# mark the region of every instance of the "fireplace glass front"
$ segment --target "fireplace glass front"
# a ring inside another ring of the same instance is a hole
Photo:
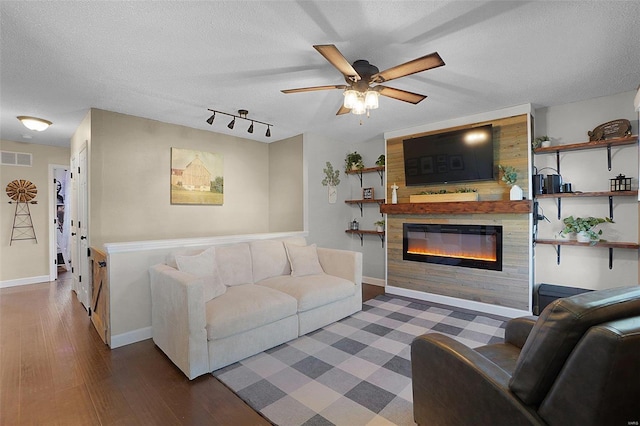
[[[406,260],[439,264],[502,271],[502,226],[480,225],[423,224],[404,223],[403,228],[403,259]]]

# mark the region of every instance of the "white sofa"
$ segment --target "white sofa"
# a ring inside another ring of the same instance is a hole
[[[152,331],[154,343],[191,379],[218,369],[308,333],[361,310],[362,306],[362,253],[309,246],[303,237],[282,240],[260,240],[172,254],[165,263],[152,266],[150,272],[152,303]]]

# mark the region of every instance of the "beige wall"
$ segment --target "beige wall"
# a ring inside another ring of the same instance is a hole
[[[282,164],[301,162],[301,142],[294,139],[275,143],[273,150],[270,145],[241,138],[95,109],[90,115],[90,178],[90,243],[94,247],[105,243],[270,232],[270,180],[300,182],[301,178],[301,167],[281,167]],[[171,147],[219,153],[224,156],[224,205],[170,205]],[[298,231],[302,222],[302,189],[287,185],[287,197],[274,198],[281,210],[289,213],[285,225],[276,223],[277,227]],[[280,169],[270,174],[271,162]],[[291,154],[287,150],[291,148],[298,148]]]
[[[303,217],[304,213],[302,200],[304,191],[303,183],[303,136],[294,137],[269,144],[269,190],[270,198],[269,221],[269,232],[300,231],[304,230]]]
[[[0,150],[27,153],[31,153],[33,157],[32,167],[14,166],[0,166],[0,182],[2,193],[0,208],[0,282],[6,285],[8,281],[41,277],[49,277],[49,226],[53,226],[49,221],[49,191],[48,170],[50,164],[69,165],[70,150],[67,148],[27,143],[21,143],[2,140],[0,144]],[[16,179],[24,179],[28,180],[36,185],[38,193],[35,199],[38,203],[34,205],[29,205],[32,219],[36,234],[37,242],[33,240],[17,241],[10,246],[11,234],[15,210],[15,204],[9,204],[10,199],[6,196],[5,189],[8,183]]]

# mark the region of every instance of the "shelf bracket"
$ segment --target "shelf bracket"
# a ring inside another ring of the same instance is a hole
[[[609,143],[607,146],[607,157],[608,165],[608,169],[610,172],[612,167],[611,164],[611,146]]]
[[[362,189],[363,185],[363,174],[361,170],[359,170],[356,174],[358,177],[360,181],[361,187]]]
[[[609,200],[609,217],[612,221],[613,219],[613,196],[610,195],[608,198]]]
[[[556,245],[555,247],[557,256],[557,265],[560,265],[561,253],[561,247],[560,245]]]
[[[363,245],[364,234],[360,233],[356,233],[356,235],[358,235],[360,239],[361,243],[361,248]]]
[[[378,202],[379,209],[381,209],[382,204],[384,204],[385,200],[382,200]],[[384,217],[384,214],[381,210],[381,217]]]
[[[560,152],[558,149],[556,152],[556,168],[558,175],[561,175],[560,170]]]
[[[361,216],[362,218],[363,216],[363,203],[359,202],[357,204],[360,210]]]
[[[557,199],[557,217],[559,221],[561,218],[561,199],[559,196]]]
[[[381,242],[381,245],[383,249],[384,247],[384,241],[385,237],[384,234],[378,234],[380,238]]]
[[[379,173],[381,185],[382,186],[384,185],[383,178],[384,171],[382,170],[377,170],[378,175]]]
[[[613,248],[611,247],[609,247],[609,268],[610,270],[613,269]]]

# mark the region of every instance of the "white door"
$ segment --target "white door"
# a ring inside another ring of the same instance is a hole
[[[73,201],[72,206],[71,241],[73,288],[77,295],[79,301],[88,309],[90,306],[90,284],[89,264],[88,251],[88,202],[87,167],[87,147],[85,145],[80,152],[72,157],[72,179]]]
[[[77,233],[76,238],[78,238],[78,262],[79,276],[78,299],[86,308],[90,308],[91,292],[91,286],[89,268],[89,261],[88,250],[89,246],[88,237],[88,196],[87,173],[87,145],[79,152],[78,185],[78,214]]]

